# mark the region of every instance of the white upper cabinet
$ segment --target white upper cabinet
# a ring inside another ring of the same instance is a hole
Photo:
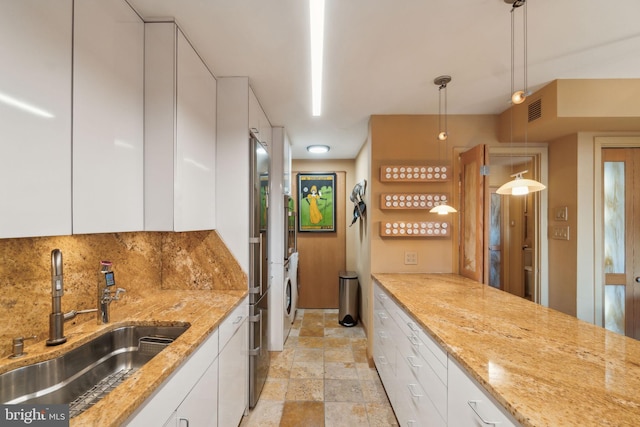
[[[184,231],[214,229],[216,225],[215,210],[216,116],[216,80],[179,28],[173,23],[146,23],[145,28],[146,46],[145,61],[145,231]]]
[[[143,230],[144,207],[143,202],[143,148],[144,94],[143,90],[144,68],[144,23],[124,0],[84,0],[75,2],[74,28],[73,87],[73,233],[91,233],[137,231]]]
[[[0,55],[3,64],[0,68],[0,158],[3,162],[0,171],[0,238],[58,235],[71,234],[71,68],[72,46],[72,0],[45,2],[38,0],[5,0],[0,3]]]
[[[255,94],[250,87],[249,94],[249,130],[257,137],[259,141],[263,143],[267,148],[270,151],[272,139],[272,130],[271,125]]]

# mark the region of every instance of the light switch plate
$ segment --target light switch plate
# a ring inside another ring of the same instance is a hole
[[[557,221],[567,221],[568,219],[568,207],[566,206],[562,206],[564,207],[559,207],[555,209],[555,213],[554,218]]]
[[[557,240],[569,240],[569,226],[552,226],[551,229],[551,238]]]

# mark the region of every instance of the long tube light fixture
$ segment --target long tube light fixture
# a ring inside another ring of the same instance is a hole
[[[325,0],[309,0],[310,18],[311,75],[312,87],[312,112],[313,116],[320,116],[322,108],[322,85],[323,63],[324,18]]]

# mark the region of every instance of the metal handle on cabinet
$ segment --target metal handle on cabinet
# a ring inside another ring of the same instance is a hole
[[[640,283],[640,276],[638,277],[636,277],[635,280],[637,283]]]
[[[189,420],[186,418],[179,418],[178,421],[179,424],[181,424],[183,420],[184,421],[186,422],[186,427],[189,427]]]
[[[413,322],[407,322],[408,327],[414,332],[419,332],[419,330],[415,325]]]
[[[421,344],[419,340],[413,335],[411,335],[407,337],[413,345],[417,347]]]
[[[422,367],[422,365],[416,364],[413,360],[416,358],[412,356],[408,356],[407,359],[407,360],[409,364],[412,368],[418,368]]]
[[[384,312],[378,312],[378,317],[382,320],[387,320],[388,318]]]
[[[235,325],[239,323],[243,320],[243,316],[237,316],[236,320],[233,321],[232,324]]]
[[[408,420],[407,423],[408,426],[412,426],[416,425],[417,421],[416,423],[416,420]]]
[[[409,389],[410,393],[413,398],[418,398],[418,399],[424,395],[419,394],[414,391],[414,387],[416,387],[416,385],[414,384],[408,384],[407,387]]]
[[[475,400],[471,400],[467,402],[470,407],[478,419],[480,421],[485,425],[491,425],[495,426],[499,424],[501,423],[498,421],[488,421],[483,418],[479,413],[477,409],[477,405],[481,402],[476,400]]]
[[[386,334],[385,335],[384,331],[379,331],[378,334],[381,340],[387,339],[388,338]]]

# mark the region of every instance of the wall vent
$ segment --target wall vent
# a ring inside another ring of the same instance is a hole
[[[528,106],[528,122],[530,123],[542,117],[542,100],[541,98],[531,102]]]

